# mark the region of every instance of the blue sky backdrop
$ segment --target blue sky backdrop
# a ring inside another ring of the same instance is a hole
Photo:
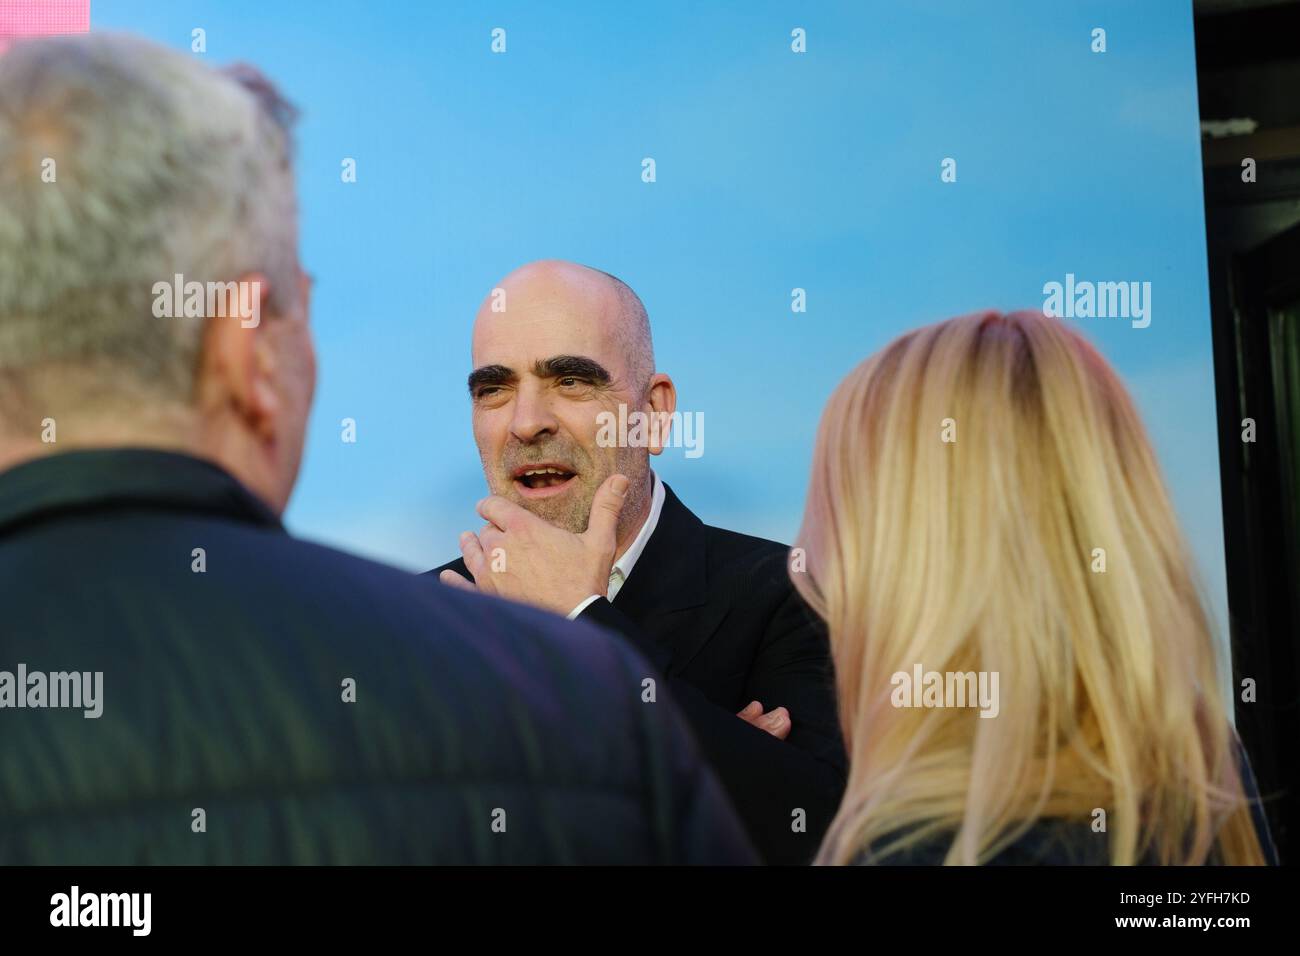
[[[303,110],[298,156],[304,265],[317,276],[314,310],[321,374],[304,469],[286,521],[296,533],[418,570],[457,556],[456,532],[480,526],[472,507],[485,490],[471,434],[465,385],[471,320],[481,299],[508,270],[537,257],[571,258],[620,275],[642,295],[652,319],[659,368],[675,376],[682,409],[705,413],[704,456],[669,450],[655,466],[706,522],[788,541],[798,528],[817,418],[829,393],[850,367],[905,329],[979,308],[1042,307],[1045,281],[1151,281],[1152,325],[1138,330],[1122,319],[1075,320],[1129,382],[1151,430],[1221,626],[1226,606],[1191,8],[1189,0],[1015,2],[555,3],[209,0],[93,0],[92,28],[130,30],[188,52],[194,27],[206,30],[207,61],[259,64]],[[357,419],[358,443],[341,442],[341,419]],[[807,313],[791,313],[792,288],[807,289]],[[944,157],[957,159],[957,183],[939,181]],[[506,54],[491,53],[491,30],[506,29]],[[1107,53],[1091,52],[1092,28],[1106,29]],[[642,158],[656,159],[657,183],[641,182]],[[793,28],[807,30],[807,53],[791,52]],[[357,183],[340,180],[344,157],[357,160]]]

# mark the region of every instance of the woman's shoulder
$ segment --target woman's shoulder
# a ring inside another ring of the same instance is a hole
[[[1033,866],[1081,866],[1106,865],[1109,861],[1109,847],[1106,833],[1094,831],[1090,821],[1049,818],[1037,821],[1009,845],[988,861],[988,865]],[[867,849],[852,861],[858,865],[936,866],[944,862],[955,834],[948,832],[916,842],[901,850],[882,857]],[[888,837],[879,844],[886,845],[892,840]]]

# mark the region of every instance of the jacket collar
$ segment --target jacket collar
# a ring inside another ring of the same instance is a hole
[[[280,519],[257,497],[227,472],[211,463],[185,455],[151,449],[131,448],[86,450],[59,453],[22,463],[0,474],[0,538],[17,528],[61,513],[109,510],[119,507],[151,508],[216,515],[282,530]]]
[[[613,604],[625,613],[636,616],[695,607],[706,604],[708,596],[706,542],[705,526],[677,497],[670,487],[664,482],[665,498],[658,523],[634,569],[615,597]]]

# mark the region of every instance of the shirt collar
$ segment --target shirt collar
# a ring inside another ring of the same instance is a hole
[[[618,572],[625,583],[633,568],[644,550],[658,523],[665,499],[664,486],[652,470],[651,474],[653,487],[651,507],[648,516],[631,544],[621,557],[614,563],[611,573]]]

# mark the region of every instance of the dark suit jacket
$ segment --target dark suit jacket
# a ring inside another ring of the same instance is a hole
[[[209,463],[178,455],[140,451],[66,452],[0,473],[0,671],[102,671],[103,716],[86,720],[81,709],[0,709],[0,865],[167,863],[744,863],[755,859],[717,781],[700,760],[685,725],[667,704],[647,705],[639,697],[647,663],[596,629],[502,601],[430,587],[419,577],[289,537],[275,516],[232,477]],[[206,812],[206,833],[192,830],[196,807]],[[355,680],[355,702],[343,702],[342,682]],[[206,572],[192,570],[196,548],[205,550]]]
[[[623,635],[667,675],[670,690],[695,732],[703,753],[718,773],[766,863],[809,863],[839,804],[845,782],[846,758],[837,719],[832,666],[824,628],[795,592],[787,575],[788,548],[777,543],[704,525],[665,484],[666,497],[656,529],[613,603],[601,597],[579,616]],[[752,700],[760,700],[766,710],[785,705],[792,716],[792,730],[784,742],[734,716]],[[448,567],[469,578],[461,559],[430,572],[435,575]],[[806,830],[796,831],[797,809],[805,811]]]

